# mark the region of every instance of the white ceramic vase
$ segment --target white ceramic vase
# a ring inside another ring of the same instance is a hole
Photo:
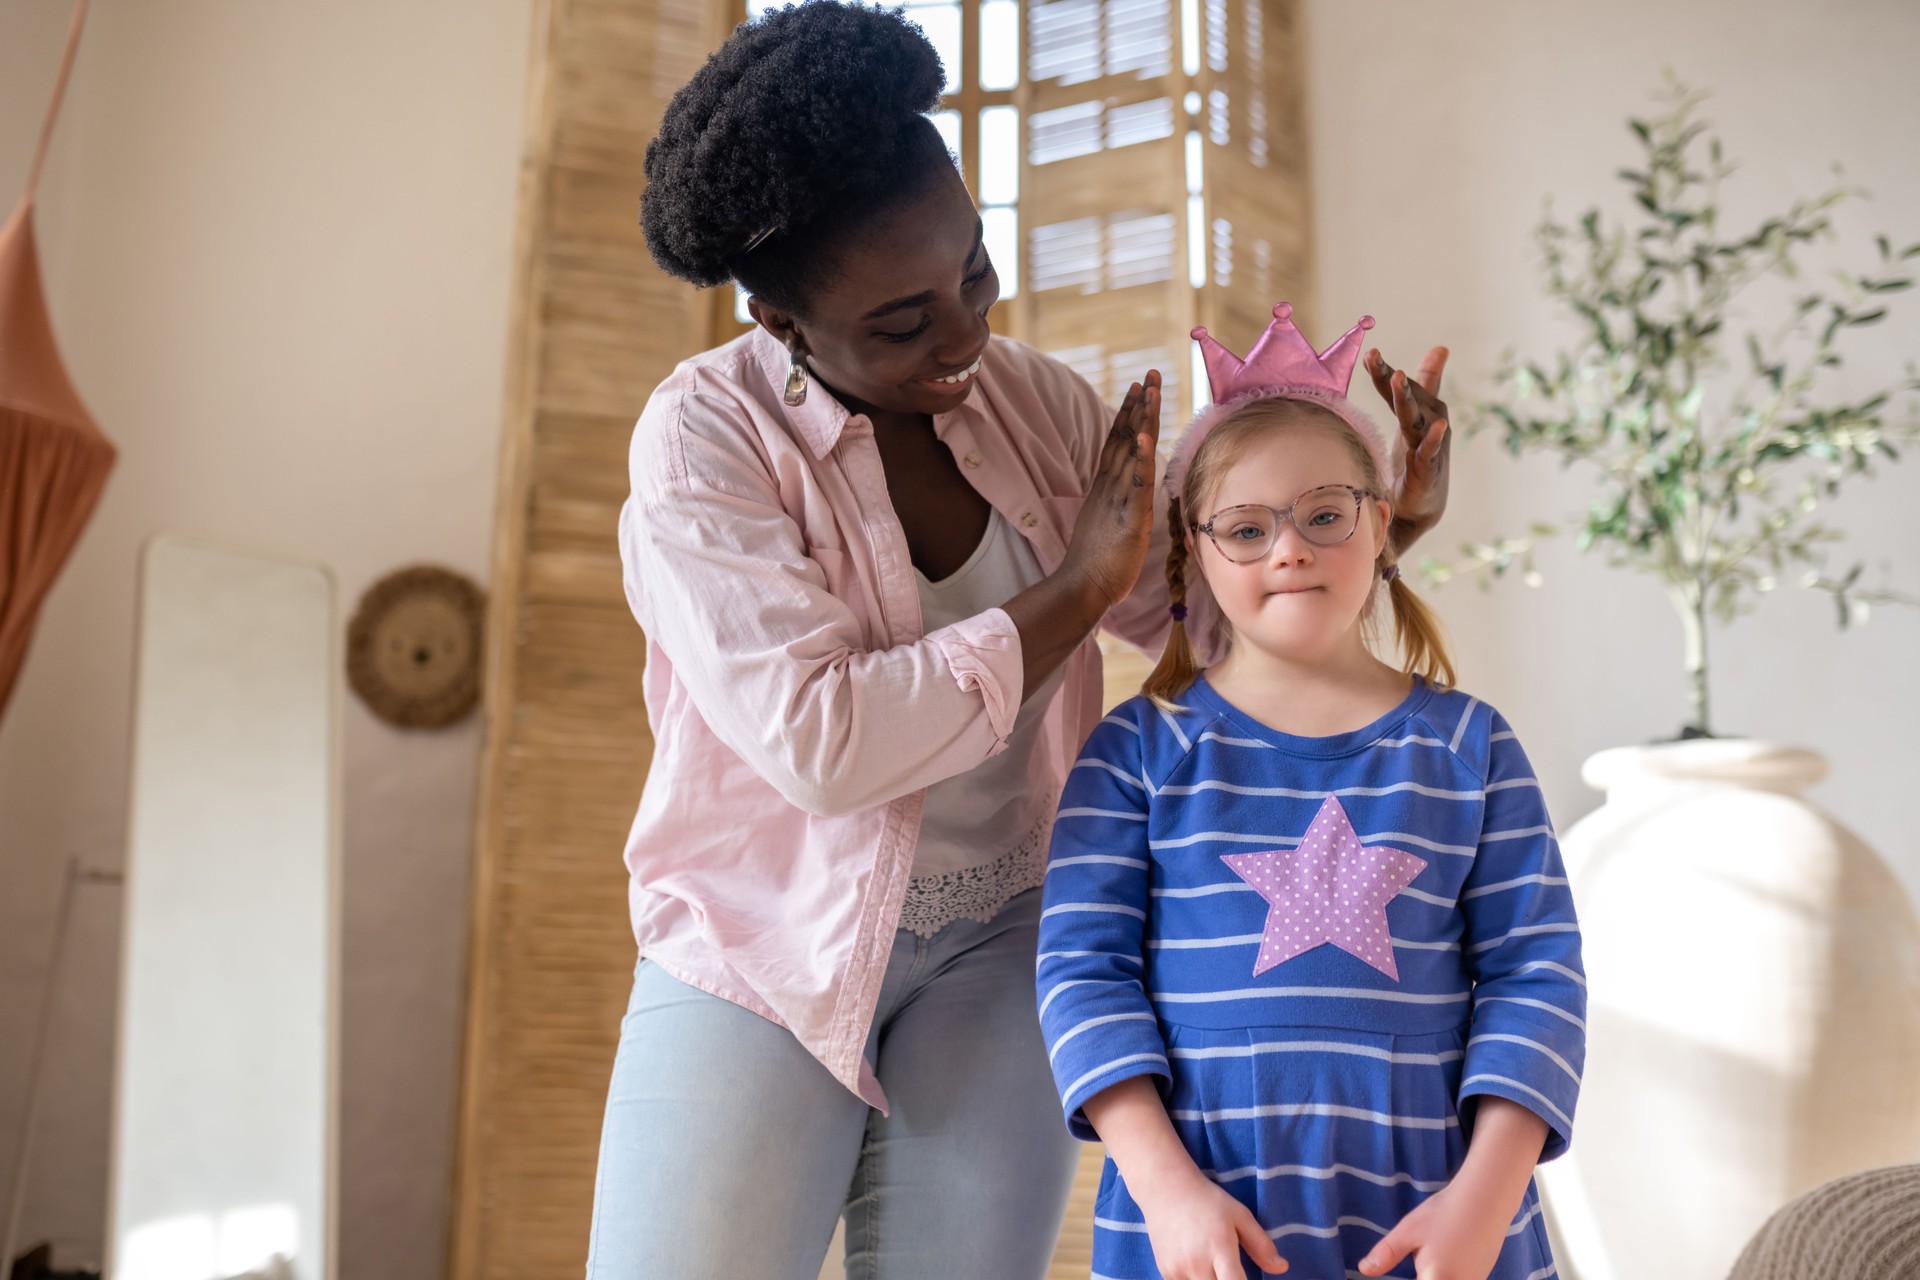
[[[1831,1178],[1861,1169],[1920,1159],[1920,924],[1900,883],[1873,849],[1800,796],[1828,770],[1814,752],[1749,740],[1704,740],[1606,750],[1587,760],[1582,777],[1606,795],[1605,805],[1567,831],[1563,845],[1582,923],[1589,984],[1589,1053],[1572,1149],[1541,1172],[1564,1255],[1562,1275],[1584,1280],[1711,1280],[1724,1276],[1747,1238],[1786,1200]]]

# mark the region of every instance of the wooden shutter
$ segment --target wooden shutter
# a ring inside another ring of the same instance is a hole
[[[1270,323],[1272,304],[1284,299],[1294,302],[1306,332],[1313,333],[1310,209],[1303,85],[1305,70],[1296,0],[1204,0],[1202,70],[1197,86],[1202,109],[1196,125],[1203,138],[1206,278],[1195,307],[1196,321],[1242,353]]]
[[[1107,399],[1116,402],[1128,383],[1151,365],[1162,369],[1169,406],[1185,406],[1184,320],[1192,311],[1184,248],[1186,196],[1180,123],[1183,93],[1178,0],[1041,0],[1027,5],[1022,200],[1025,287],[1018,301],[1025,339],[1076,369]]]
[[[1265,326],[1273,302],[1289,297],[1307,314],[1308,207],[1295,0],[1029,0],[1021,216],[1025,234],[1020,326],[1028,341],[1075,368],[1113,402],[1150,366],[1162,369],[1169,428],[1182,426],[1206,392],[1194,383],[1189,331],[1202,323],[1228,344],[1249,344]]]
[[[626,448],[639,407],[677,361],[706,344],[709,301],[654,267],[636,223],[644,149],[670,96],[699,66],[721,36],[707,0],[537,0],[534,21],[489,625],[486,707],[490,719],[473,871],[472,926],[449,1271],[454,1280],[576,1280],[584,1271],[601,1114],[634,954],[620,851],[642,787],[652,748],[642,701],[643,640],[624,601],[613,529],[627,489]]]

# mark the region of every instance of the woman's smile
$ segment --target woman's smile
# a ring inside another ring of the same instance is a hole
[[[981,354],[976,356],[971,363],[954,372],[944,375],[918,380],[918,384],[944,392],[963,391],[970,388],[972,381],[979,371],[984,354],[984,347]]]

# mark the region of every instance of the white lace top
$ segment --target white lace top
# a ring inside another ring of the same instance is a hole
[[[1056,671],[1023,701],[1006,749],[970,770],[928,787],[918,844],[900,926],[926,938],[957,919],[989,920],[1011,898],[1042,883],[1057,796],[1032,793],[1030,782],[1046,709],[1058,691],[1061,675]],[[929,632],[1002,605],[1044,575],[1029,545],[997,510],[980,544],[962,567],[937,584],[916,573],[925,631]]]

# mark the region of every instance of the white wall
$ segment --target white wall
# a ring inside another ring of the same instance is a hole
[[[1715,94],[1707,110],[1743,170],[1725,189],[1729,226],[1744,226],[1830,184],[1832,161],[1876,196],[1839,217],[1857,267],[1870,266],[1872,232],[1920,241],[1920,176],[1912,131],[1920,116],[1920,7],[1907,0],[1842,0],[1818,6],[1775,0],[1621,0],[1605,5],[1549,0],[1306,2],[1320,315],[1329,335],[1369,311],[1388,358],[1411,365],[1430,342],[1453,347],[1446,394],[1458,406],[1485,396],[1503,348],[1550,354],[1568,333],[1540,294],[1532,234],[1548,194],[1564,219],[1599,201],[1622,212],[1624,186],[1611,175],[1639,154],[1625,118],[1651,113],[1665,67]],[[1578,779],[1581,760],[1601,747],[1672,735],[1685,715],[1679,624],[1655,584],[1564,548],[1544,558],[1545,584],[1533,591],[1511,581],[1486,594],[1461,583],[1428,594],[1449,622],[1463,662],[1463,683],[1505,710],[1530,750],[1563,827],[1599,801]],[[1880,849],[1920,898],[1920,845],[1909,804],[1920,753],[1910,722],[1920,707],[1920,611],[1879,609],[1866,629],[1839,635],[1826,597],[1786,590],[1713,640],[1717,728],[1816,747],[1831,758],[1834,775],[1810,794]],[[1451,513],[1433,543],[1439,549],[1580,510],[1592,490],[1585,475],[1508,458],[1492,432],[1458,449]],[[1909,593],[1920,594],[1920,459],[1909,458],[1832,509],[1855,551]],[[1920,294],[1906,294],[1891,321],[1863,334],[1839,386],[1860,389],[1892,380],[1920,351]]]
[[[335,567],[346,611],[371,580],[407,562],[436,561],[485,580],[492,515],[530,0],[341,0],[305,5],[216,0],[96,2],[42,193],[39,224],[55,325],[77,387],[122,454],[95,520],[50,599],[0,741],[0,1193],[12,1161],[27,1067],[24,1030],[36,1005],[64,858],[117,869],[124,842],[136,549],[152,531],[185,528],[310,553]],[[342,1276],[429,1277],[441,1272],[479,719],[435,735],[389,731],[349,698],[346,727]],[[66,1261],[98,1256],[103,1227],[119,908],[115,889],[85,888],[72,936],[25,1232],[55,1241]],[[22,182],[70,12],[57,0],[16,0],[0,13],[0,201]]]

